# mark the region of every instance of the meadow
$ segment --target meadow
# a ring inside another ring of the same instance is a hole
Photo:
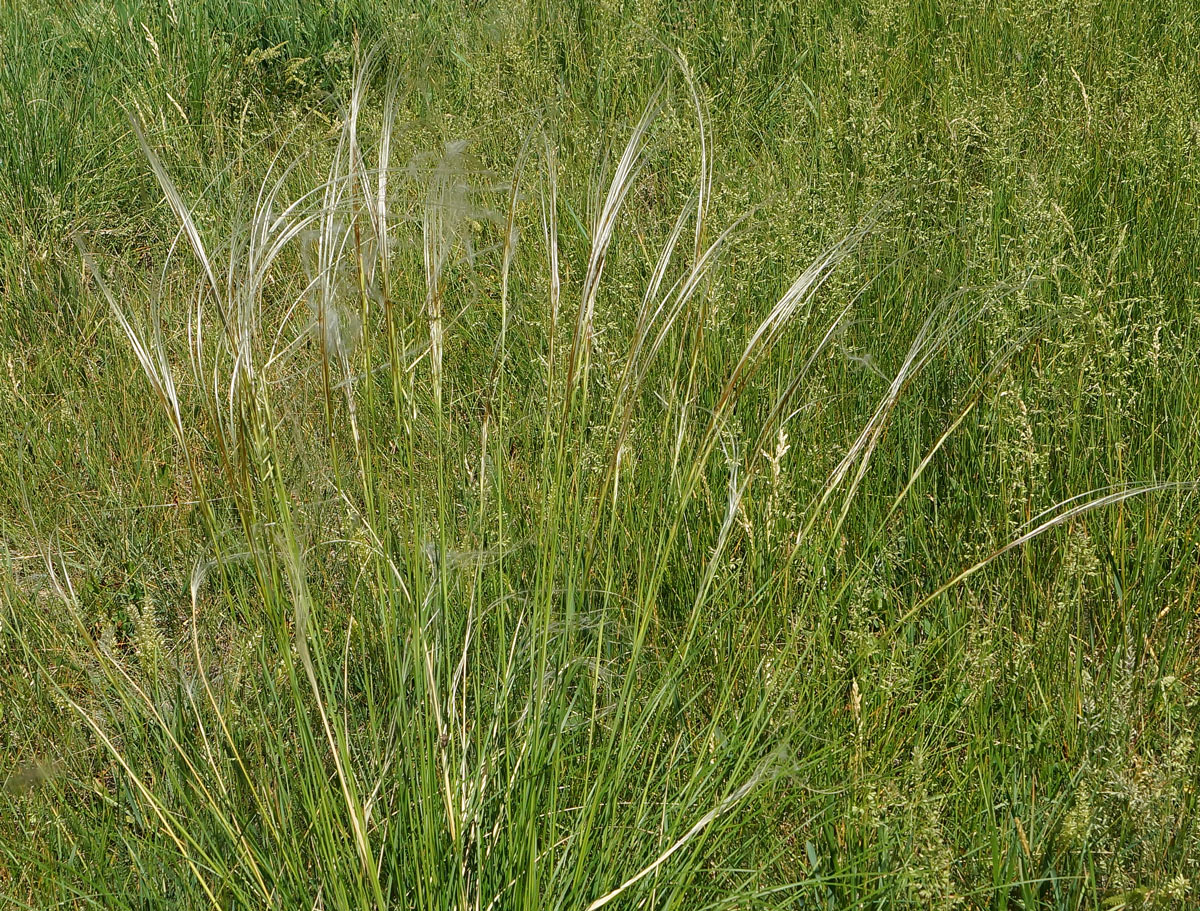
[[[555,0],[31,0],[0,5],[0,908],[177,909],[1186,909],[1200,906],[1200,16],[1191,0]]]

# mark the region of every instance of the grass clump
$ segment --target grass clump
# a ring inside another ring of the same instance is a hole
[[[751,638],[760,627],[727,592],[727,551],[748,485],[765,461],[727,427],[742,392],[792,320],[809,314],[820,286],[862,233],[858,229],[803,272],[752,334],[727,379],[700,362],[697,341],[707,319],[703,288],[731,233],[707,241],[708,155],[703,119],[698,125],[700,178],[655,259],[621,371],[600,382],[594,348],[596,305],[621,208],[638,175],[660,98],[640,118],[592,217],[591,242],[574,314],[563,301],[554,146],[520,160],[500,210],[484,208],[495,181],[472,170],[458,145],[400,171],[391,165],[393,94],[373,146],[366,148],[358,123],[369,69],[356,82],[326,182],[286,200],[287,173],[269,176],[248,225],[216,252],[153,151],[146,151],[199,267],[186,327],[192,400],[182,390],[159,309],[141,326],[87,252],[83,257],[167,416],[212,549],[191,575],[190,653],[162,676],[163,651],[150,603],[133,612],[133,670],[102,635],[85,663],[104,681],[108,713],[57,689],[123,771],[157,850],[171,844],[184,858],[164,887],[174,899],[224,904],[499,907],[549,903],[597,907],[642,893],[672,903],[728,888],[731,873],[700,862],[734,836],[724,821],[754,793],[799,762],[770,721],[785,686],[756,692],[714,660],[713,621],[732,609]],[[460,375],[452,335],[462,290],[490,280],[501,313],[487,382]],[[544,363],[536,402],[510,375],[511,345]],[[254,644],[238,658],[206,645],[230,619]],[[540,312],[507,313],[513,284],[546,289]],[[81,616],[68,569],[50,559],[58,595]],[[315,406],[317,437],[287,441],[285,428]],[[775,401],[757,438],[774,436],[793,395]],[[317,501],[341,513],[334,541],[311,511]],[[672,452],[671,459],[632,466],[634,445]],[[492,223],[492,250],[470,250],[481,219]],[[862,437],[839,473],[869,457],[875,438]],[[518,252],[518,237],[541,230],[545,250]],[[213,670],[231,662],[240,670],[230,681]],[[776,643],[785,654],[800,647],[794,635]],[[403,275],[424,275],[424,287],[403,286]],[[314,567],[341,563],[333,582]],[[540,170],[532,197],[522,181]],[[667,592],[668,573],[687,581]]]

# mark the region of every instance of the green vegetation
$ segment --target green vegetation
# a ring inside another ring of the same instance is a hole
[[[815,908],[1194,908],[1200,901],[1200,622],[1200,207],[1200,20],[1190,2],[901,0],[728,3],[256,0],[47,0],[0,5],[0,908]]]

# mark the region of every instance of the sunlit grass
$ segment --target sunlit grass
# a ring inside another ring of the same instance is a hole
[[[1186,118],[1148,113],[1168,89],[1196,109],[1182,14],[1168,27],[1100,5],[1074,23],[1029,7],[961,21],[933,8],[760,13],[614,18],[606,10],[497,12],[479,28],[447,12],[395,26],[410,42],[357,51],[351,28],[383,28],[367,6],[326,27],[303,3],[250,24],[219,4],[146,10],[111,23],[99,16],[35,22],[5,11],[13,41],[40,28],[59,62],[95,39],[82,71],[6,59],[2,289],[12,309],[5,325],[2,662],[0,895],[15,906],[194,907],[1189,907],[1197,895],[1195,618],[1197,415],[1194,163],[1186,156]],[[1160,47],[1138,60],[1088,34],[1119,20],[1129,48]],[[54,114],[68,97],[95,128],[74,134]],[[40,117],[84,154],[47,153]],[[120,68],[140,74],[124,99],[105,80]],[[59,99],[44,109],[9,105],[27,90]],[[46,73],[94,74],[91,88]]]

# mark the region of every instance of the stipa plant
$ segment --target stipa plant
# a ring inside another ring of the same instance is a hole
[[[150,680],[93,646],[120,709],[104,716],[64,691],[126,776],[138,815],[125,841],[136,867],[172,906],[361,908],[698,907],[759,889],[738,809],[760,786],[822,762],[822,747],[792,745],[778,709],[797,688],[812,646],[797,626],[779,631],[769,608],[800,561],[821,562],[838,544],[846,515],[902,394],[922,367],[967,324],[966,311],[953,299],[928,318],[867,422],[787,536],[787,552],[749,593],[734,583],[739,519],[752,479],[769,471],[807,375],[852,309],[848,300],[827,327],[815,326],[817,294],[865,234],[860,224],[803,270],[755,327],[729,369],[717,371],[702,341],[711,306],[707,285],[737,225],[710,237],[711,153],[703,107],[681,60],[686,100],[696,115],[697,180],[648,266],[626,346],[615,364],[596,351],[597,316],[624,204],[640,175],[667,89],[652,98],[593,206],[580,281],[565,277],[558,219],[562,206],[553,144],[530,139],[503,187],[471,165],[461,145],[395,167],[396,86],[388,86],[374,140],[364,126],[370,65],[356,79],[326,180],[288,200],[297,168],[268,175],[244,230],[213,247],[148,142],[144,149],[200,271],[183,333],[169,331],[156,307],[144,328],[86,258],[168,416],[197,497],[210,548],[191,577],[190,653],[171,689],[159,661]],[[816,341],[748,432],[732,419],[788,332],[804,324]],[[179,382],[170,346],[185,333],[192,378]],[[69,575],[58,571],[60,593],[74,601]]]

